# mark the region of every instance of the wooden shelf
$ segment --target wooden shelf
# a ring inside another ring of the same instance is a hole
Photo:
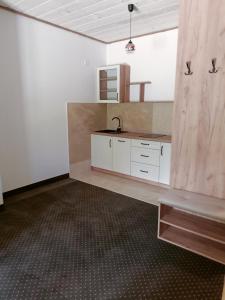
[[[225,245],[212,241],[186,231],[179,229],[175,227],[164,224],[161,224],[160,229],[159,238],[163,240],[191,251],[197,254],[204,256],[220,263],[225,264]]]
[[[117,79],[117,77],[115,76],[111,77],[100,78],[100,81],[116,81]]]
[[[167,209],[163,215],[162,213],[161,219],[160,221],[166,224],[171,225],[179,229],[183,229],[184,230],[202,237],[216,241],[225,245],[225,224],[217,222],[195,215],[188,213],[185,212],[175,208],[170,207],[172,208]]]
[[[112,89],[114,88],[110,89],[100,90],[100,92],[117,92],[117,89]]]
[[[221,215],[224,211],[224,204],[221,202],[222,200],[187,192],[174,190],[170,190],[160,198],[159,220],[158,237],[168,242],[181,247],[198,254],[218,262],[225,264],[225,226],[224,219]],[[211,208],[210,213],[206,210]]]
[[[135,85],[146,84],[150,84],[153,82],[149,81],[144,81],[142,82],[130,82],[129,86],[130,85]]]
[[[214,220],[225,224],[225,203],[224,199],[217,198],[186,191],[173,189],[170,189],[161,195],[159,200],[161,204],[164,204],[173,207],[179,208],[185,211],[192,212],[203,217],[209,218]]]

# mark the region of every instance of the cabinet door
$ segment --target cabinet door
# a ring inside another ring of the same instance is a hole
[[[119,102],[120,96],[120,67],[121,66],[117,65],[115,66],[98,68],[97,71],[97,89],[98,93],[97,98],[98,102],[105,103],[115,103]]]
[[[130,167],[131,163],[131,151],[130,147],[131,141],[130,139],[120,138],[113,138],[113,171],[121,173],[128,175],[132,174],[131,173]]]
[[[108,170],[112,170],[113,162],[113,157],[112,146],[113,148],[112,142],[112,138],[108,136],[95,135],[91,135],[91,164],[94,168],[95,167]]]
[[[161,143],[161,147],[160,164],[159,181],[161,183],[170,185],[170,175],[171,157],[171,144],[167,143]]]

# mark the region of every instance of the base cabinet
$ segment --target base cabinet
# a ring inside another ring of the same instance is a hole
[[[91,138],[91,166],[112,171],[113,169],[113,141],[112,137],[106,136],[96,135],[92,135]]]
[[[113,138],[113,171],[124,174],[129,175],[131,174],[131,168],[130,155],[131,157],[130,150],[130,144],[131,140],[130,139],[122,138]]]
[[[138,140],[120,137],[115,137],[100,135],[91,135],[91,163],[92,167],[103,169],[130,176],[146,180],[157,182],[168,185],[170,181],[170,167],[171,147],[171,143],[162,143],[154,141],[142,140]]]

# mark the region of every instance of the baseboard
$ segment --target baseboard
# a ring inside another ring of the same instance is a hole
[[[4,204],[0,205],[0,212],[4,210],[5,208]]]
[[[26,192],[34,189],[48,184],[54,183],[61,180],[68,179],[69,177],[69,173],[68,173],[55,177],[51,178],[35,183],[19,188],[3,193],[3,198],[5,199],[12,196],[16,195],[20,193]]]

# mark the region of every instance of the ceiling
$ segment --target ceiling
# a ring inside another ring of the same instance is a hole
[[[129,13],[127,7],[129,3],[135,4],[136,8],[132,15],[132,35],[137,36],[163,30],[173,28],[178,26],[178,0],[95,0],[2,0],[1,3],[15,10],[37,18],[89,36],[107,42],[112,42],[117,40],[129,38]]]

